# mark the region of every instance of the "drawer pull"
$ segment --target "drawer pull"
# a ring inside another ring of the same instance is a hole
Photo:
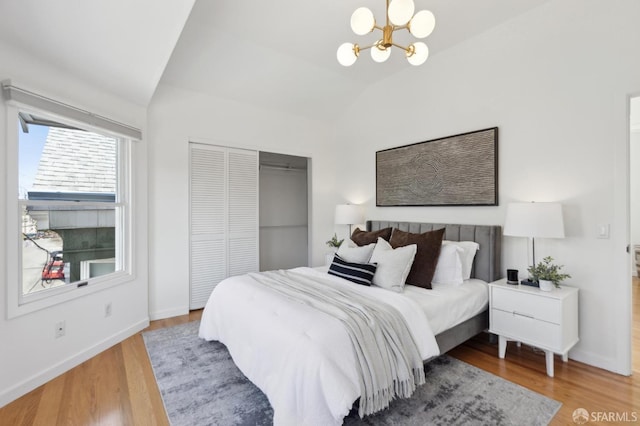
[[[519,316],[531,319],[535,319],[535,317],[530,315],[524,314],[514,311],[513,310],[513,315],[516,316],[516,315]]]

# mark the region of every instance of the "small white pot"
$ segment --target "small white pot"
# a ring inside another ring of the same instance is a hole
[[[539,280],[539,286],[540,290],[545,291],[552,291],[554,288],[555,287],[552,281],[546,280]]]

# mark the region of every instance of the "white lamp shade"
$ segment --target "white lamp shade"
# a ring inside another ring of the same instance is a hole
[[[564,226],[562,212],[562,205],[559,203],[534,203],[508,203],[503,234],[506,236],[529,237],[534,238],[564,238]]]
[[[412,17],[415,10],[415,6],[413,0],[392,0],[389,6],[388,11],[388,15],[389,19],[394,25],[399,26],[406,25]]]
[[[371,49],[371,56],[373,60],[380,63],[385,61],[389,58],[391,53],[391,49],[387,48],[382,50],[375,46],[374,45]]]
[[[417,38],[424,38],[430,35],[433,31],[435,27],[435,17],[433,13],[427,10],[421,10],[412,18],[410,22],[409,27],[411,34]]]
[[[356,205],[346,204],[337,205],[335,209],[335,224],[343,225],[347,225],[358,224],[362,223],[364,219],[360,206]]]
[[[350,43],[344,43],[340,45],[337,51],[337,59],[340,64],[344,66],[350,66],[354,64],[357,59],[357,56],[354,49],[354,44]]]
[[[365,7],[360,7],[354,11],[351,17],[351,27],[354,33],[358,35],[364,35],[372,31],[375,25],[375,19],[372,11]]]
[[[429,54],[429,50],[426,44],[422,42],[417,42],[413,44],[415,50],[413,54],[409,56],[407,51],[407,60],[411,65],[418,66],[423,64],[427,59]]]

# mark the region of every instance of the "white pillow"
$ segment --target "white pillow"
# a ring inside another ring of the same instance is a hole
[[[464,251],[460,246],[453,244],[443,244],[441,248],[437,264],[432,281],[433,284],[440,284],[459,285],[463,283],[463,276],[461,256],[463,255]]]
[[[377,267],[373,279],[373,284],[380,287],[397,292],[402,292],[408,275],[414,260],[417,249],[417,245],[413,244],[393,249],[387,241],[379,237],[371,256],[370,263],[377,263]]]
[[[374,243],[364,246],[359,246],[350,239],[345,239],[338,249],[337,254],[344,260],[348,262],[355,263],[368,263],[373,251],[376,244]]]
[[[464,252],[461,257],[462,265],[463,279],[470,279],[471,271],[473,263],[474,258],[479,247],[478,243],[471,241],[452,241],[444,240],[442,245],[450,244],[455,245],[462,248]]]

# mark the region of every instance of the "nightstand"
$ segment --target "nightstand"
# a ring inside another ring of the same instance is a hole
[[[505,279],[489,283],[490,327],[490,332],[499,336],[499,358],[505,358],[507,341],[511,340],[521,342],[544,350],[546,357],[546,368],[548,376],[554,377],[554,353],[560,354],[564,362],[568,362],[568,352],[578,341],[578,288],[563,286],[550,291],[542,291],[535,287],[507,284]]]

